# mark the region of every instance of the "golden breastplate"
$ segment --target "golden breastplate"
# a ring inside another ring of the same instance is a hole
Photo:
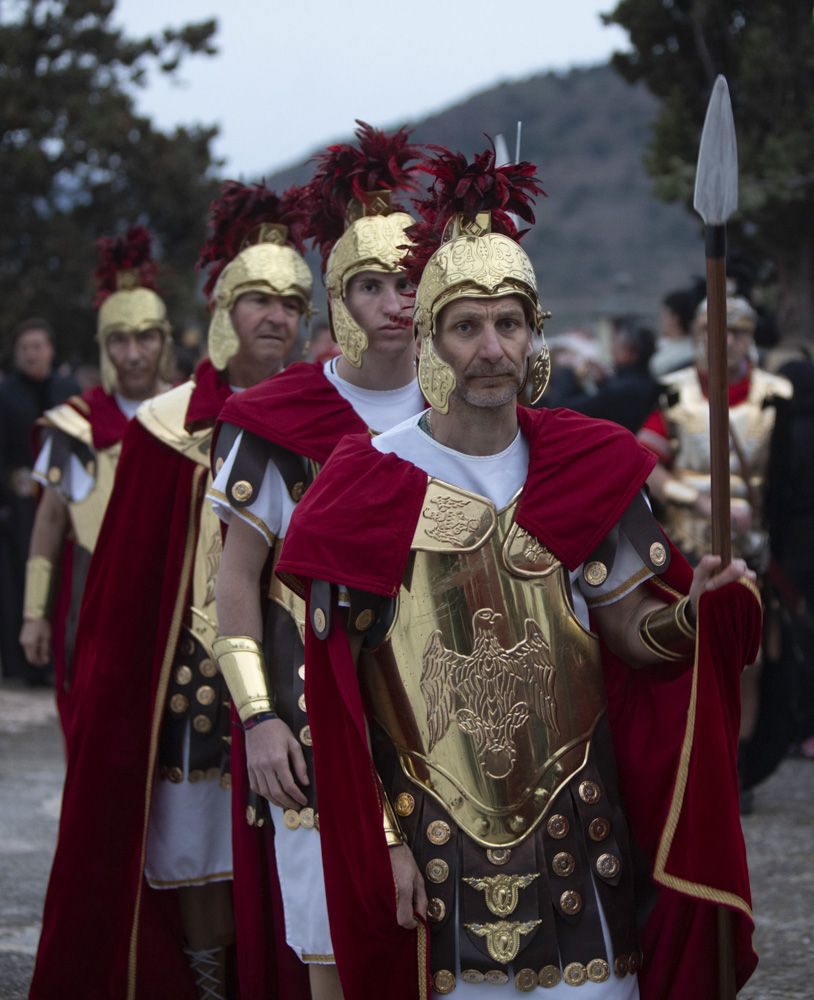
[[[397,615],[386,643],[362,659],[361,676],[376,718],[392,739],[407,777],[433,795],[469,835],[486,847],[507,847],[520,842],[541,822],[559,788],[584,765],[592,732],[605,706],[598,642],[577,620],[569,601],[567,571],[540,542],[513,523],[516,501],[500,513],[485,499],[431,478],[413,542],[411,560],[399,597]]]

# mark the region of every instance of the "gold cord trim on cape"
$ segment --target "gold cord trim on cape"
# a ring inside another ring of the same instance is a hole
[[[428,1000],[426,968],[427,966],[427,926],[419,921],[417,928],[417,947],[418,969],[419,1000]]]
[[[151,730],[147,780],[145,788],[145,811],[140,858],[140,873],[130,937],[127,984],[127,1000],[136,1000],[138,929],[143,889],[149,819],[159,735],[164,715],[166,694],[171,670],[178,641],[186,597],[191,577],[197,530],[196,500],[201,480],[209,470],[198,464],[193,472],[190,496],[189,516],[181,574],[157,687]]]
[[[692,897],[737,909],[754,922],[751,906],[741,897],[736,894],[720,890],[710,886],[680,878],[667,872],[666,864],[677,828],[687,784],[690,760],[692,755],[697,704],[698,668],[698,633],[695,648],[690,705],[688,711],[687,722],[671,804],[660,840],[654,867],[654,879],[660,884]],[[758,598],[757,589],[750,581],[741,578],[740,582]]]

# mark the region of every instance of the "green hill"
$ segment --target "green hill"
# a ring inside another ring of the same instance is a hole
[[[536,162],[548,197],[538,201],[536,225],[523,243],[536,265],[543,303],[554,315],[546,328],[549,334],[617,312],[634,312],[655,323],[660,297],[704,271],[704,249],[699,226],[682,207],[656,201],[640,160],[657,103],[642,87],[630,87],[606,65],[559,74],[547,72],[522,81],[501,84],[414,124],[416,142],[438,142],[470,153],[483,146],[484,135],[504,134],[513,151],[516,120],[523,120],[521,157]],[[303,162],[269,177],[274,186],[304,181],[311,169]]]

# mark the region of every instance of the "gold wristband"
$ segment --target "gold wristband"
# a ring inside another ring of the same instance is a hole
[[[693,653],[695,645],[696,629],[688,617],[689,597],[684,597],[672,605],[648,613],[642,620],[639,627],[639,638],[646,649],[658,659],[673,662],[685,660]]]
[[[247,636],[227,637],[217,638],[212,647],[221,672],[225,679],[236,709],[242,723],[260,712],[270,711],[274,708],[265,671],[263,653],[260,645],[252,638]]]
[[[26,566],[23,618],[27,620],[43,620],[47,618],[49,612],[54,564],[44,556],[31,556],[27,561]]]
[[[690,507],[694,506],[700,496],[699,492],[695,487],[676,479],[667,479],[664,484],[663,491],[665,500],[683,506]]]
[[[405,842],[405,837],[388,797],[382,788],[381,791],[383,806],[383,826],[387,847],[398,846]]]

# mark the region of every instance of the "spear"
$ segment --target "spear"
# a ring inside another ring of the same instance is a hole
[[[708,106],[700,143],[693,206],[705,223],[708,324],[708,351],[711,471],[712,553],[721,556],[723,569],[731,562],[729,427],[727,372],[726,285],[726,221],[737,208],[738,196],[737,148],[729,91],[725,78],[720,74],[715,82]]]
[[[708,328],[708,361],[710,426],[712,554],[721,555],[721,569],[731,562],[729,413],[728,408],[726,298],[726,222],[738,206],[737,146],[729,91],[725,78],[720,74],[715,81],[708,106],[700,143],[693,206],[705,223]],[[736,992],[731,914],[725,907],[718,907],[718,947],[719,997],[723,1000],[734,1000]]]

